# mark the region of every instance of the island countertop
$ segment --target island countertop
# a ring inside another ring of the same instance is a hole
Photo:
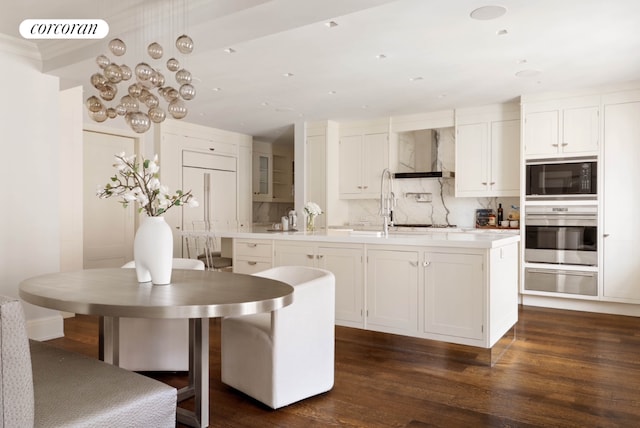
[[[266,231],[262,228],[254,228],[253,232],[245,232],[221,231],[215,234],[222,238],[249,239],[261,239],[295,241],[335,242],[389,245],[404,245],[428,247],[473,248],[481,249],[496,248],[511,244],[520,241],[520,236],[514,233],[496,232],[481,230],[462,230],[448,231],[444,228],[431,231],[391,231],[387,237],[381,236],[380,232],[368,230],[363,231],[344,229],[329,229],[325,231],[316,231],[312,232],[302,231]]]

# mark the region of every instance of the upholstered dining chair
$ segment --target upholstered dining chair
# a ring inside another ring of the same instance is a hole
[[[222,382],[248,395],[272,408],[276,409],[332,389],[334,381],[335,291],[335,277],[331,272],[315,268],[296,266],[280,266],[253,275],[279,280],[294,287],[293,303],[279,310],[268,313],[223,318],[221,322],[221,370]]]
[[[119,366],[134,371],[189,371],[189,340],[188,319],[156,319],[134,318],[120,318],[119,343]],[[174,258],[172,266],[175,269],[182,269],[205,270],[205,265],[201,260],[184,258]],[[131,261],[122,266],[122,268],[135,268],[135,262]]]

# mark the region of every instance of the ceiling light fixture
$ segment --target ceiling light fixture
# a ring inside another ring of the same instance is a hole
[[[90,82],[98,92],[98,96],[92,95],[85,102],[90,117],[98,123],[121,115],[132,130],[137,133],[143,133],[149,130],[152,123],[162,123],[166,117],[165,111],[161,106],[160,99],[163,98],[167,104],[166,110],[175,119],[183,119],[188,112],[185,102],[194,98],[196,93],[190,72],[181,66],[180,62],[174,56],[167,60],[165,65],[168,72],[175,73],[175,80],[179,86],[175,88],[166,80],[160,66],[153,62],[158,61],[164,56],[164,49],[159,43],[154,41],[147,46],[146,52],[150,58],[140,62],[132,69],[125,64],[118,64],[102,53],[95,59],[100,70],[90,76]],[[175,39],[175,46],[180,54],[187,55],[193,51],[194,43],[188,35],[184,34]],[[109,51],[116,57],[122,57],[127,51],[126,43],[118,38],[114,38],[108,44]],[[136,81],[128,86],[126,94],[116,101],[113,107],[105,103],[115,100],[118,92],[118,84],[126,85],[125,82],[135,77]],[[158,96],[152,93],[151,90],[157,90]]]
[[[327,93],[330,95],[335,95],[336,93],[336,91],[334,90],[332,90]]]
[[[229,53],[229,54],[236,53],[236,50],[232,48],[228,48],[224,49],[224,52]]]
[[[388,57],[384,54],[379,54],[375,56],[377,57],[375,58],[380,59],[385,59]]]
[[[489,6],[485,6],[478,8],[474,10],[470,13],[470,18],[478,20],[490,20],[498,18],[502,16],[506,13],[506,8],[499,6],[491,5]]]
[[[498,31],[495,33],[499,36],[506,35],[508,34],[508,31],[505,29],[502,29]]]
[[[414,81],[419,81],[423,80],[423,77],[419,76],[415,77],[413,77],[409,79],[409,80],[413,82]]]
[[[339,26],[337,25],[339,24],[334,21],[328,21],[330,22],[326,22],[325,25],[326,26],[329,28],[335,28],[333,27]]]
[[[286,77],[292,77],[295,75],[292,73],[286,72],[288,73],[284,73],[283,76]]]

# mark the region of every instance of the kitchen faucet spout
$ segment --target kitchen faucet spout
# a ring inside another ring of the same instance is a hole
[[[393,189],[393,176],[391,172],[388,168],[385,168],[382,173],[381,177],[380,202],[380,208],[379,213],[383,218],[383,232],[385,237],[388,237],[388,230],[389,226],[393,226],[393,208],[395,207],[396,203],[395,195]],[[386,184],[386,190],[385,187],[385,182]]]

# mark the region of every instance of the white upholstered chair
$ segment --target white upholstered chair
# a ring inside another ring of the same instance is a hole
[[[222,382],[275,409],[330,390],[334,382],[335,292],[335,276],[327,270],[296,266],[281,266],[257,273],[255,275],[278,280],[294,286],[293,303],[281,309],[268,313],[224,318],[221,323],[221,370]]]
[[[189,340],[188,319],[156,319],[134,318],[120,318],[119,343],[119,366],[134,371],[189,371]],[[174,258],[172,266],[175,269],[182,269],[205,270],[205,265],[201,260],[184,258]],[[135,262],[131,261],[121,267],[123,268],[135,268]]]

